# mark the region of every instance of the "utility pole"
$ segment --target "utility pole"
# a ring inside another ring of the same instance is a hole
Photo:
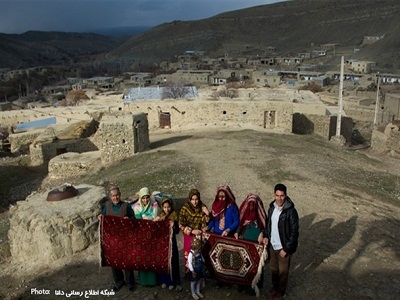
[[[343,90],[344,64],[344,56],[341,56],[341,61],[340,76],[339,95],[339,101],[338,105],[339,107],[337,119],[336,136],[339,137],[341,132],[341,121],[343,102]]]
[[[374,120],[374,125],[377,126],[378,124],[378,120],[379,104],[379,98],[380,92],[379,90],[380,84],[379,71],[376,75],[377,79],[377,84],[376,101],[375,109]]]

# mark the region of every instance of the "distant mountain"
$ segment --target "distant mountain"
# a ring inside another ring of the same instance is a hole
[[[228,12],[206,19],[195,21],[176,21],[158,26],[140,35],[131,38],[125,43],[107,54],[107,59],[126,60],[133,60],[137,62],[152,62],[167,59],[172,59],[177,55],[182,54],[187,50],[202,50],[213,56],[221,56],[227,53],[232,57],[242,55],[267,55],[267,47],[271,46],[277,48],[277,55],[288,55],[292,53],[304,52],[319,49],[321,44],[336,43],[337,53],[344,51],[349,57],[366,59],[378,62],[379,66],[391,69],[399,69],[400,59],[400,0],[297,0],[266,5]],[[365,35],[372,36],[385,36],[381,40],[370,46],[361,47],[362,41]],[[354,48],[361,49],[357,53],[353,53]],[[336,56],[335,62],[339,61]]]
[[[93,33],[107,36],[120,37],[132,37],[138,35],[151,29],[153,27],[145,26],[131,26],[129,27],[122,27],[104,28],[92,30],[89,32]]]
[[[331,53],[318,63],[335,66],[340,62],[340,55],[345,55],[346,59],[356,58],[374,61],[378,63],[377,67],[389,71],[400,71],[400,0],[293,0],[223,13],[210,18],[196,21],[175,21],[150,28],[144,28],[131,31],[127,28],[97,30],[104,35],[87,33],[38,32],[32,31],[20,35],[0,34],[0,67],[27,67],[40,65],[73,63],[85,57],[103,53],[96,60],[106,59],[107,63],[124,62],[126,67],[134,63],[151,63],[174,59],[188,50],[204,51],[212,57],[224,56],[226,52],[230,57],[245,56],[269,56],[268,47],[276,47],[276,55],[295,55],[300,52],[309,52],[313,50],[321,49],[321,44],[335,44],[335,55]],[[362,45],[364,36],[383,37],[372,45]]]
[[[43,32],[39,31],[29,31],[22,34],[8,34],[0,33],[0,68],[17,68],[50,65],[72,64],[83,57],[86,57],[107,52],[119,46],[126,41],[126,38],[116,37],[112,37],[90,33]]]

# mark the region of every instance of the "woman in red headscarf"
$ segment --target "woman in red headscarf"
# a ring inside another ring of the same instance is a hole
[[[248,194],[244,201],[242,203],[240,207],[240,223],[234,235],[237,240],[239,236],[244,239],[256,242],[263,243],[263,231],[266,227],[267,215],[263,205],[262,201],[258,195],[254,194]],[[255,295],[259,294],[259,291],[263,286],[264,277],[262,272],[259,277],[257,285],[254,290],[251,286],[245,286],[239,285],[239,292],[246,291],[246,293],[251,295]]]
[[[208,230],[210,230],[222,236],[233,236],[239,224],[239,210],[237,205],[235,201],[235,197],[229,186],[219,186],[212,206],[212,219],[207,226]]]

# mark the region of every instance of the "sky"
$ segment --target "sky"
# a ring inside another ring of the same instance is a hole
[[[277,2],[283,2],[283,0],[0,0],[0,32],[18,34],[31,30],[44,31],[85,32],[92,30],[118,27],[141,26],[153,26],[176,20],[186,21],[207,18],[220,13],[254,6],[270,4]]]

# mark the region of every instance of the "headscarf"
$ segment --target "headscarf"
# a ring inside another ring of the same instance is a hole
[[[200,192],[196,189],[191,189],[189,193],[188,200],[182,207],[179,213],[179,223],[182,228],[188,227],[192,229],[197,229],[201,230],[203,228],[207,225],[207,216],[203,213],[202,209],[205,205],[201,200],[200,196]],[[196,207],[191,203],[191,200],[194,195],[197,195],[199,201]]]
[[[239,227],[242,228],[248,224],[253,224],[256,220],[258,228],[262,229],[266,229],[266,224],[267,216],[261,199],[258,195],[249,193],[242,203],[239,210],[240,216],[240,223]],[[250,210],[250,204],[254,202],[254,210]]]
[[[225,211],[227,207],[233,203],[235,203],[235,197],[229,186],[225,185],[227,186],[219,186],[216,194],[215,199],[212,205],[212,213],[213,217],[215,217],[219,215]],[[225,195],[225,200],[220,200],[218,196],[219,192],[220,192],[223,191]]]
[[[135,203],[134,203],[132,207],[136,218],[139,219],[145,219],[152,220],[158,215],[159,209],[158,203],[154,200],[150,199],[148,204],[145,206],[142,205],[142,197],[145,196],[149,196],[150,198],[150,193],[148,188],[147,187],[143,187],[138,193],[139,197],[139,200]]]
[[[139,194],[139,198],[140,202],[142,198],[144,196],[149,196],[150,198],[150,193],[148,188],[146,187],[142,187],[144,188],[141,188],[138,194]]]
[[[162,217],[166,216],[169,220],[174,221],[178,221],[178,216],[176,212],[174,211],[173,200],[172,196],[168,195],[170,196],[163,196],[161,203],[161,212],[158,216]],[[168,216],[166,214],[163,209],[164,202],[165,203],[169,203],[171,210]]]

